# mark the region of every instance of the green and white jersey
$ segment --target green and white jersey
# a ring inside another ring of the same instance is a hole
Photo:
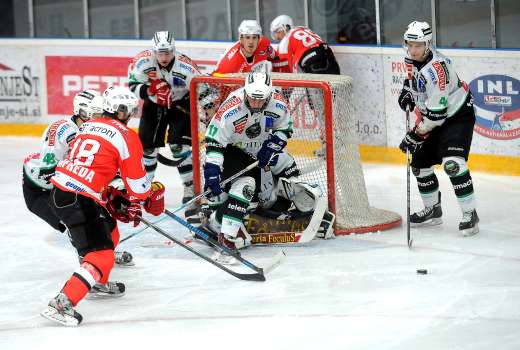
[[[69,150],[69,146],[76,136],[79,131],[79,129],[75,122],[71,119],[67,120],[59,120],[50,124],[42,135],[40,152],[31,154],[24,160],[23,171],[32,181],[36,185],[45,189],[52,189],[52,185],[49,181],[53,174],[56,166],[58,162],[66,157]]]
[[[418,126],[418,133],[425,134],[431,131],[434,127],[442,125],[446,119],[452,117],[462,106],[466,100],[469,92],[469,88],[467,84],[459,78],[453,67],[452,61],[437,51],[432,50],[425,62],[417,62],[409,59],[405,59],[406,64],[413,63],[413,75],[412,92],[417,109],[415,113],[419,112],[422,119]]]
[[[263,143],[268,137],[271,132],[276,135],[285,140],[291,137],[293,130],[293,124],[288,112],[287,103],[281,93],[275,90],[272,95],[266,107],[260,112],[256,113],[252,113],[245,103],[244,96],[244,88],[241,88],[231,93],[221,105],[209,124],[205,134],[206,146],[206,162],[212,163],[222,167],[224,161],[223,154],[224,148],[228,145],[233,145],[241,149],[255,158]]]

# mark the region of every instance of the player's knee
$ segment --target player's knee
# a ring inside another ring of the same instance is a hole
[[[443,164],[444,170],[449,177],[459,176],[459,175],[468,170],[467,164],[464,158],[460,157],[445,157],[447,158],[443,158]]]
[[[434,175],[434,171],[433,167],[425,168],[418,168],[412,167],[412,171],[413,175],[417,178],[424,178],[432,175],[433,173]]]
[[[256,184],[254,178],[249,176],[244,176],[237,179],[232,185],[229,191],[229,195],[245,201],[249,203],[252,199],[256,188]]]
[[[106,283],[114,264],[115,260],[114,251],[111,249],[106,249],[104,250],[100,250],[91,252],[85,255],[83,261],[88,263],[96,268],[100,272],[101,276],[99,283]]]

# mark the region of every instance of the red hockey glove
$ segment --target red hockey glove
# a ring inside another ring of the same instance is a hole
[[[156,103],[161,106],[169,108],[171,107],[171,89],[168,83],[163,80],[156,79],[152,81],[150,86],[148,89],[148,96],[156,96]]]
[[[115,219],[122,222],[127,223],[132,221],[135,227],[140,223],[140,219],[142,212],[139,204],[135,202],[131,202],[128,198],[126,190],[121,191],[113,187],[109,186],[106,191],[102,195],[102,199],[106,201],[106,208],[110,215]]]
[[[150,196],[146,200],[144,204],[144,209],[149,213],[156,216],[161,215],[164,211],[165,205],[165,201],[164,196],[165,188],[163,184],[159,182],[155,181],[156,182],[152,182]]]

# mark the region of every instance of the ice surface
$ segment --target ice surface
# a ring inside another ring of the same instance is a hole
[[[143,247],[151,243],[165,242],[163,237],[148,229],[119,246],[135,255],[136,267],[114,269],[110,279],[126,282],[127,293],[123,298],[112,300],[84,300],[76,308],[85,317],[81,327],[70,329],[47,321],[38,315],[52,296],[56,295],[77,264],[75,252],[64,235],[57,233],[26,209],[21,191],[21,169],[24,156],[38,149],[37,138],[0,138],[1,159],[0,168],[0,337],[0,349],[91,349],[100,347],[114,349],[426,349],[520,349],[520,178],[473,173],[481,232],[474,237],[464,238],[457,231],[461,215],[447,176],[438,170],[443,199],[444,225],[412,231],[415,247],[408,251],[404,226],[385,232],[314,241],[304,247],[286,247],[287,260],[269,275],[264,283],[239,281],[178,246]],[[403,215],[406,209],[405,166],[363,165],[369,198],[373,206],[397,211]],[[173,169],[160,166],[156,177],[165,183],[167,207],[173,209],[179,205],[182,194],[179,177]],[[247,259],[261,265],[279,251],[280,247],[253,247],[243,252]],[[167,218],[158,224],[181,240],[187,231]],[[412,178],[412,209],[420,208],[420,200]],[[428,275],[417,275],[418,268],[428,269]],[[127,227],[122,227],[122,238],[133,230]]]

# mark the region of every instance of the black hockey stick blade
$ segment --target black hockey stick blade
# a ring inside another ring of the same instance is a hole
[[[203,259],[212,264],[218,268],[232,275],[241,280],[254,281],[262,281],[262,282],[266,280],[263,270],[261,269],[257,272],[251,274],[241,273],[232,270],[196,250],[185,244],[181,241],[166,232],[162,229],[153,224],[147,220],[141,217],[141,221],[153,229],[160,234],[174,242],[178,245],[182,247]]]
[[[220,244],[211,237],[205,232],[199,228],[192,225],[178,216],[166,209],[164,213],[182,225],[198,235],[198,236],[221,252],[224,252],[251,269],[259,273],[265,274],[267,271],[265,270],[272,271],[275,267],[279,266],[285,257],[285,253],[282,251],[274,257],[269,265],[263,268],[257,266],[245,259],[238,253]]]

